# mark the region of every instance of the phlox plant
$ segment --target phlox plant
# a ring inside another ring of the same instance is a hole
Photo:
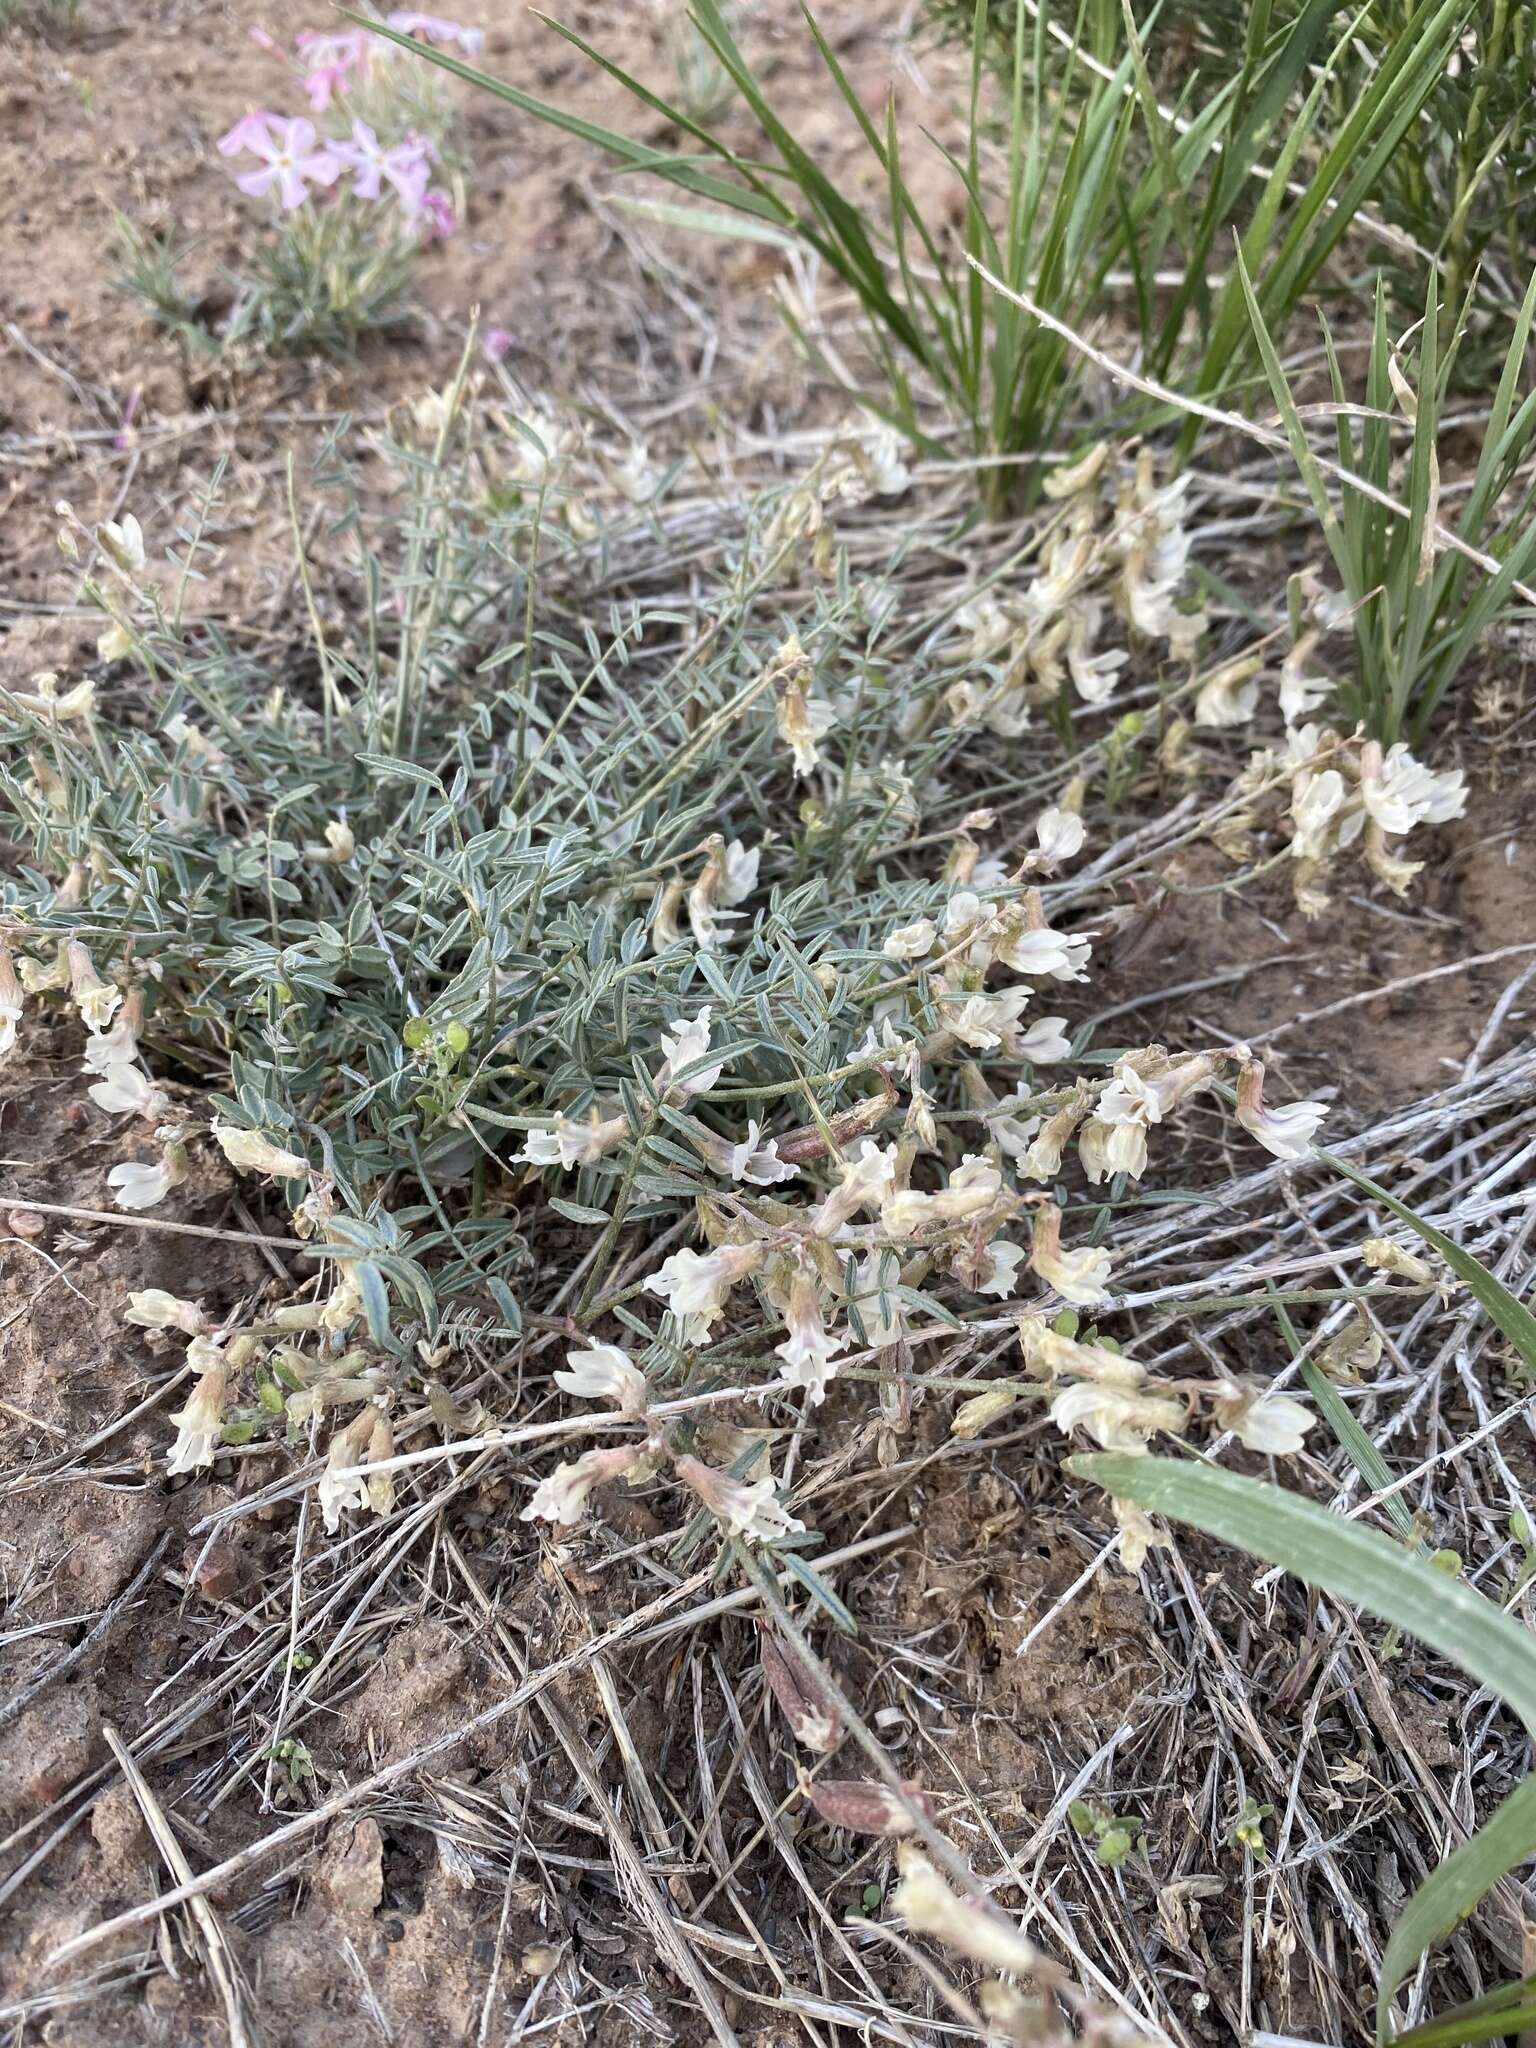
[[[0,31],[15,26],[43,36],[63,40],[73,35],[78,24],[81,0],[0,0]]]
[[[421,243],[456,232],[458,212],[448,189],[436,181],[451,128],[451,110],[440,92],[422,85],[423,68],[399,61],[396,47],[363,27],[339,34],[303,31],[296,40],[295,79],[308,102],[309,114],[285,115],[258,108],[245,113],[217,142],[219,153],[243,165],[235,179],[240,191],[267,204],[276,226],[239,293],[226,338],[276,350],[347,354],[370,329],[400,325]],[[476,50],[479,33],[433,17],[401,11],[387,17],[399,34]]]

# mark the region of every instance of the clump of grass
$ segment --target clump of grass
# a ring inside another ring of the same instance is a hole
[[[190,251],[167,236],[140,225],[114,209],[113,229],[119,265],[114,281],[118,289],[149,311],[157,327],[179,340],[191,353],[206,354],[216,350],[216,339],[205,318],[203,298],[185,285],[181,273]]]
[[[1447,303],[1458,304],[1476,277],[1484,334],[1474,331],[1457,364],[1461,388],[1475,391],[1488,372],[1488,351],[1502,349],[1521,296],[1533,224],[1531,184],[1520,168],[1528,161],[1536,106],[1536,50],[1527,9],[1499,3],[1457,11],[1444,63],[1436,68],[1399,146],[1379,161],[1369,204],[1381,226],[1392,231],[1377,242],[1395,315],[1408,322],[1418,315],[1427,263],[1439,269]],[[1189,113],[1230,93],[1244,96],[1244,76],[1256,46],[1304,42],[1309,33],[1306,0],[1279,0],[1263,7],[1185,4],[1158,7],[1142,29],[1147,67],[1155,88]],[[1317,136],[1338,134],[1373,87],[1383,58],[1417,34],[1423,16],[1408,0],[1369,0],[1338,37],[1322,75]],[[968,44],[977,15],[970,0],[929,0],[922,13],[925,33],[942,44]],[[1015,59],[1018,39],[1013,0],[986,0],[989,60],[997,76],[1006,78]],[[1113,61],[1122,26],[1118,9],[1097,5],[1086,9],[1084,55],[1101,62]]]
[[[1443,339],[1441,290],[1431,276],[1420,324],[1403,344],[1390,339],[1383,289],[1377,292],[1364,406],[1351,404],[1331,334],[1325,334],[1335,413],[1335,457],[1326,474],[1310,441],[1255,293],[1248,302],[1267,377],[1349,606],[1356,647],[1356,676],[1340,686],[1345,709],[1383,743],[1422,739],[1445,696],[1491,630],[1529,607],[1526,580],[1536,559],[1536,484],[1524,472],[1536,444],[1536,391],[1519,396],[1536,306],[1536,278],[1526,291],[1482,431],[1477,460],[1454,525],[1442,520],[1439,440],[1457,356],[1471,313],[1470,300],[1448,338]],[[1410,434],[1410,453],[1400,476],[1393,450],[1399,421]]]
[[[812,16],[805,16],[833,99],[844,107],[879,170],[884,207],[856,208],[801,143],[746,57],[718,0],[697,0],[691,19],[762,135],[764,163],[730,148],[705,117],[660,98],[569,29],[558,31],[693,145],[663,156],[477,71],[440,49],[431,60],[683,192],[687,204],[661,206],[661,217],[704,230],[804,246],[856,296],[877,381],[857,395],[930,450],[950,424],[988,464],[983,485],[994,507],[1031,488],[1032,463],[1062,426],[1076,393],[1073,361],[1055,334],[979,289],[969,259],[1073,325],[1088,325],[1110,302],[1109,277],[1118,262],[1131,267],[1146,359],[1208,397],[1232,387],[1253,364],[1251,339],[1235,270],[1213,291],[1210,265],[1239,229],[1268,321],[1281,328],[1364,206],[1450,57],[1460,19],[1455,0],[1421,0],[1379,57],[1334,134],[1325,129],[1329,85],[1345,44],[1328,40],[1333,9],[1316,0],[1270,34],[1267,8],[1249,29],[1239,73],[1187,118],[1160,105],[1130,16],[1115,37],[1113,63],[1090,59],[1085,33],[1105,34],[1104,11],[1013,7],[1012,59],[1002,83],[1000,180],[986,168],[981,143],[996,24],[983,0],[971,17],[971,91],[964,153],[950,159],[966,203],[958,255],[912,194],[893,105],[879,124],[867,113]],[[1171,265],[1178,281],[1170,296],[1153,279]],[[798,334],[814,354],[816,336],[792,314]],[[1276,134],[1284,137],[1271,163],[1261,154]]]

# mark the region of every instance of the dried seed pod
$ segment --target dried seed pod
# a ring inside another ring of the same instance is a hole
[[[880,1836],[898,1836],[912,1833],[917,1823],[901,1800],[888,1787],[866,1780],[812,1780],[802,1773],[802,1789],[818,1813],[829,1822],[855,1832]],[[918,1809],[926,1820],[933,1817],[933,1802],[914,1780],[901,1780],[901,1790],[907,1802]]]
[[[764,1677],[797,1739],[811,1750],[830,1755],[842,1741],[841,1710],[836,1696],[825,1686],[795,1647],[760,1625],[760,1653]]]
[[[829,1127],[839,1147],[845,1149],[856,1139],[875,1129],[899,1108],[899,1092],[888,1074],[882,1068],[878,1073],[883,1093],[873,1096],[830,1118]],[[778,1157],[785,1162],[798,1165],[824,1158],[828,1150],[826,1138],[821,1128],[814,1124],[796,1128],[778,1139]]]

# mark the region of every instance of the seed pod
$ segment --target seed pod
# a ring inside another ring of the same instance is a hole
[[[764,1676],[796,1738],[808,1748],[822,1754],[832,1754],[842,1741],[841,1715],[837,1698],[824,1686],[796,1649],[761,1627],[760,1652]]]
[[[886,1786],[863,1780],[813,1781],[806,1777],[802,1785],[812,1805],[825,1820],[855,1832],[880,1836],[898,1836],[912,1833],[916,1823],[900,1800]],[[901,1788],[907,1800],[927,1818],[932,1818],[932,1801],[915,1780],[901,1780]]]
[[[858,1138],[875,1129],[896,1111],[900,1100],[898,1090],[883,1069],[878,1072],[883,1094],[869,1097],[831,1118],[829,1127],[839,1147],[846,1149]],[[824,1158],[829,1150],[822,1128],[813,1124],[799,1127],[778,1139],[778,1157],[784,1162],[798,1165]]]

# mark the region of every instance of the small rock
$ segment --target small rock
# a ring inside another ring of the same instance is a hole
[[[213,1602],[227,1602],[235,1599],[247,1578],[246,1561],[239,1547],[225,1534],[219,1534],[210,1543],[189,1545],[183,1559],[183,1569],[194,1574],[194,1583],[203,1597]]]
[[[139,1805],[128,1785],[119,1781],[108,1786],[97,1799],[91,1811],[90,1830],[112,1875],[124,1874],[141,1863],[148,1848],[148,1837]]]
[[[377,1822],[370,1817],[357,1821],[338,1821],[326,1837],[313,1881],[315,1891],[339,1910],[350,1915],[372,1914],[382,1902],[384,1885],[382,1836]]]
[[[94,1686],[87,1680],[52,1685],[12,1726],[0,1751],[0,1814],[14,1823],[49,1806],[76,1782],[98,1758],[101,1718]]]

